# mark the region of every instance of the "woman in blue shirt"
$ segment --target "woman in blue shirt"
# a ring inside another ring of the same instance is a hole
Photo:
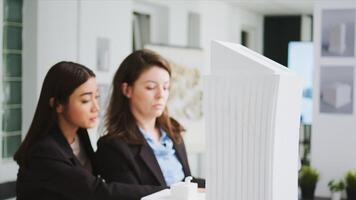
[[[112,86],[113,90],[106,116],[105,126],[107,134],[98,141],[98,149],[96,153],[96,159],[100,173],[106,180],[145,185],[169,186],[174,183],[181,181],[187,176],[192,176],[189,168],[185,146],[181,134],[185,130],[179,123],[169,116],[166,105],[169,93],[171,70],[167,61],[157,54],[148,50],[139,50],[126,57],[115,74]],[[205,187],[205,181],[202,179],[196,179],[192,181],[198,182],[199,187]]]

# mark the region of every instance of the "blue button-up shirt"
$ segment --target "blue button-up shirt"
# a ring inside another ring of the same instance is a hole
[[[152,136],[141,128],[140,129],[140,130],[147,142],[150,146],[152,149],[160,167],[164,177],[167,185],[169,186],[173,184],[183,180],[185,176],[182,165],[178,159],[175,153],[175,149],[173,147],[173,142],[168,136],[166,132],[162,129],[160,129],[161,135],[159,142],[160,143],[155,143],[155,142]]]

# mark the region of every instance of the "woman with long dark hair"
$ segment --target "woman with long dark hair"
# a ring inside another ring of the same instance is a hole
[[[171,70],[167,61],[157,54],[149,50],[140,50],[134,52],[124,59],[117,71],[114,77],[112,85],[112,94],[107,111],[105,124],[107,134],[98,141],[98,149],[96,153],[96,160],[98,164],[98,170],[107,181],[116,181],[140,185],[146,185],[169,186],[182,180],[187,176],[191,176],[186,151],[182,137],[182,133],[184,129],[179,123],[168,115],[168,111],[166,105],[169,94],[169,90]],[[201,179],[193,179],[198,183],[199,187],[204,187],[205,181]]]
[[[34,117],[27,134],[14,157],[19,165],[19,169],[17,181],[17,199],[74,199],[78,200],[97,199],[138,199],[143,196],[162,189],[163,187],[146,186],[138,187],[132,187],[128,184],[114,183],[107,184],[102,178],[95,176],[96,172],[96,168],[93,160],[94,153],[86,129],[91,128],[95,126],[99,108],[97,100],[98,94],[95,75],[91,70],[79,64],[71,62],[60,62],[51,67],[45,77]]]

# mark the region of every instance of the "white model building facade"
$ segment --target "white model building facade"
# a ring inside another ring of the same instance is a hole
[[[216,41],[212,43],[211,54],[211,74],[204,79],[204,108],[206,120],[207,140],[207,189],[206,200],[296,200],[298,196],[298,149],[300,116],[302,93],[302,80],[287,68],[271,60],[240,45]]]

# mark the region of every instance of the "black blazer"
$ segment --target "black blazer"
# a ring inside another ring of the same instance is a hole
[[[107,184],[102,178],[95,176],[81,165],[79,161],[73,153],[70,146],[58,127],[54,127],[49,134],[39,141],[30,149],[28,163],[27,167],[21,166],[18,173],[16,193],[17,191],[17,199],[22,200],[34,199],[35,200],[81,200],[96,199],[100,200],[109,199],[131,200],[135,199],[139,199],[144,196],[163,189],[165,187],[142,186],[140,187],[127,184],[117,183],[113,183]],[[94,153],[86,130],[82,129],[78,131],[80,140],[90,160],[93,158]],[[94,172],[97,168],[93,165]]]
[[[144,142],[141,144],[129,144],[119,137],[111,138],[106,138],[105,136],[99,139],[97,151],[95,155],[95,160],[97,163],[98,172],[109,182],[114,181],[133,184],[146,185],[167,186],[162,172],[152,149],[137,128],[136,134]],[[178,159],[181,162],[185,176],[191,176],[191,174],[189,166],[184,142],[178,144],[174,144],[174,148]],[[205,180],[193,178],[193,182],[197,182],[199,187],[205,187]]]

